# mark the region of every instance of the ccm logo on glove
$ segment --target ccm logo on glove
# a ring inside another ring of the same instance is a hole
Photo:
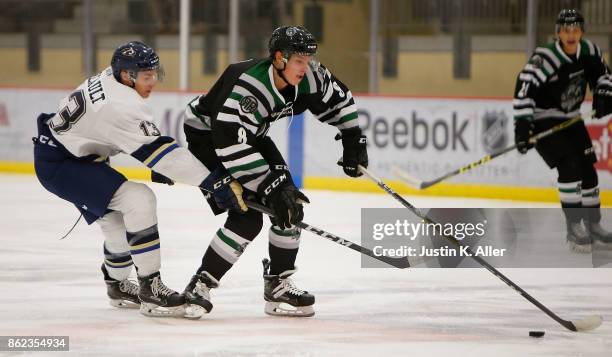
[[[264,192],[266,196],[270,194],[271,193],[273,189],[277,188],[281,183],[287,180],[287,175],[284,173],[278,177],[269,185],[264,189]]]

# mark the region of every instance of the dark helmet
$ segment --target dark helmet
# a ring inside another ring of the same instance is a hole
[[[584,30],[584,24],[585,20],[581,13],[575,9],[564,9],[559,12],[557,19],[555,29],[557,34],[559,33],[561,26],[579,26],[583,32]]]
[[[158,56],[152,48],[139,41],[133,41],[120,46],[114,51],[111,62],[114,77],[120,82],[120,74],[122,70],[126,70],[129,74],[131,79],[135,82],[138,71],[156,70],[158,74],[158,80],[163,80],[163,70]]]
[[[303,27],[297,26],[285,26],[274,29],[268,44],[270,56],[273,57],[276,51],[281,51],[285,59],[289,58],[291,54],[298,54],[314,56],[317,52],[317,43],[315,38],[308,30]]]

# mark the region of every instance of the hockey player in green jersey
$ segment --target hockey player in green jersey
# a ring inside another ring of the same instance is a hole
[[[542,47],[538,47],[518,76],[513,103],[514,111],[515,139],[519,152],[525,153],[532,147],[528,143],[529,137],[579,115],[579,109],[585,98],[587,84],[594,93],[594,109],[596,118],[606,117],[612,110],[612,94],[610,80],[610,70],[603,59],[601,49],[589,40],[583,38],[584,26],[584,17],[575,9],[564,9],[559,13],[556,23],[557,40]],[[567,239],[572,250],[587,253],[592,251],[592,244],[600,244],[607,248],[612,247],[612,234],[601,226],[600,202],[597,173],[594,164],[597,160],[584,122],[580,122],[556,134],[538,141],[535,148],[550,168],[556,168],[558,175],[558,187],[561,204],[567,223]]]
[[[296,287],[290,278],[296,270],[295,263],[300,241],[300,230],[293,225],[303,219],[303,203],[308,203],[308,198],[296,188],[284,159],[267,133],[272,122],[285,118],[289,118],[308,110],[320,121],[336,127],[342,135],[344,173],[353,177],[359,176],[358,164],[367,167],[366,139],[359,126],[356,107],[350,90],[327,69],[316,61],[317,43],[313,35],[303,27],[288,26],[275,29],[269,41],[269,58],[250,60],[230,65],[206,95],[199,96],[190,103],[186,111],[185,130],[189,150],[207,167],[221,179],[228,173],[244,187],[246,198],[262,202],[274,211],[275,217],[269,232],[269,260],[264,259],[264,298],[266,302],[265,312],[272,315],[313,316],[314,296]],[[218,286],[218,282],[239,258],[246,247],[261,231],[263,223],[262,214],[253,210],[242,212],[229,210],[225,225],[218,230],[203,257],[201,265],[186,289],[186,297],[191,303],[200,305],[207,312],[211,310],[210,289]],[[212,198],[207,200],[216,214],[223,213]]]

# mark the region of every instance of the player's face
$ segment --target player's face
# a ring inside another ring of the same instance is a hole
[[[559,38],[563,46],[563,50],[568,54],[572,55],[576,53],[577,51],[578,44],[582,36],[583,32],[579,26],[561,26],[559,33]]]
[[[284,72],[285,77],[290,84],[296,87],[304,77],[309,67],[309,63],[313,57],[306,55],[292,54],[286,64]]]
[[[139,71],[135,81],[135,85],[134,89],[137,91],[140,96],[144,98],[148,98],[157,83],[158,79],[158,74],[156,70],[148,70],[146,71]]]

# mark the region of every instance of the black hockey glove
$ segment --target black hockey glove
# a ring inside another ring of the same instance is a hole
[[[593,102],[592,107],[595,112],[594,118],[598,119],[612,113],[612,75],[604,75],[599,79],[595,88],[593,92]]]
[[[515,121],[515,143],[520,154],[526,154],[529,150],[535,146],[529,142],[529,137],[533,136],[534,130],[533,122],[530,120],[524,119],[520,119]]]
[[[273,223],[282,229],[289,228],[294,224],[302,221],[304,215],[302,202],[309,203],[309,199],[295,187],[286,171],[271,171],[269,175],[262,181],[258,187],[257,194],[261,201],[273,211],[275,216]]]
[[[216,204],[220,209],[224,209],[240,211],[247,211],[247,207],[242,197],[242,186],[234,179],[229,174],[223,167],[218,167],[208,175],[199,187],[209,192],[213,195]]]
[[[151,171],[151,181],[154,182],[159,183],[166,184],[171,186],[174,185],[174,181],[171,179],[157,172],[153,171]]]
[[[367,169],[368,165],[367,142],[366,136],[361,134],[361,131],[349,131],[347,130],[341,134],[343,148],[342,167],[345,174],[351,177],[358,177],[363,174],[359,171],[358,166],[360,165]]]

